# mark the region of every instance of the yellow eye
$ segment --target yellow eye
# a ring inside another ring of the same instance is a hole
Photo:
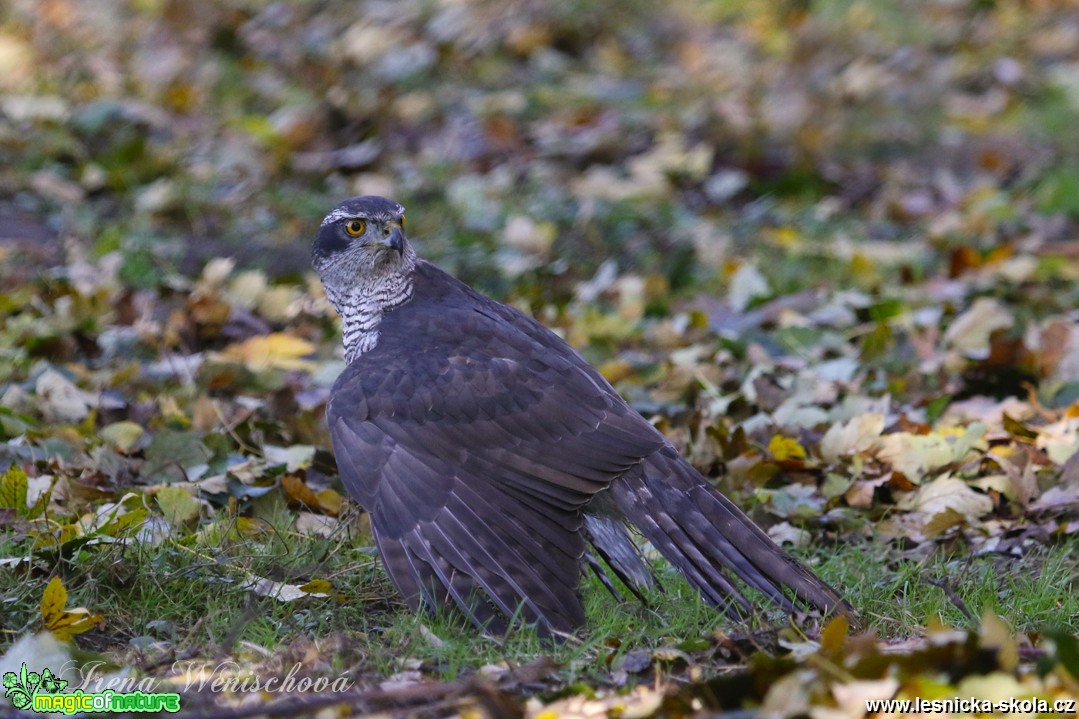
[[[345,225],[345,229],[348,234],[353,237],[357,237],[363,234],[366,228],[366,221],[355,219],[348,221]]]
[[[401,230],[405,230],[405,217],[403,214],[399,219],[399,223]]]

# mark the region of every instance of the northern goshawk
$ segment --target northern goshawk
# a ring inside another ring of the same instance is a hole
[[[335,455],[346,490],[369,512],[373,534],[389,576],[411,607],[456,606],[478,626],[499,633],[514,616],[547,632],[571,632],[585,620],[578,589],[585,561],[599,569],[598,554],[635,594],[653,583],[651,572],[626,528],[632,524],[712,604],[738,616],[752,609],[726,570],[789,611],[799,602],[827,612],[850,610],[838,593],[789,556],[676,452],[671,443],[621,398],[611,385],[561,338],[521,312],[482,295],[417,256],[404,235],[404,207],[389,199],[371,196],[346,199],[324,218],[313,248],[313,264],[342,319],[347,366],[332,388],[327,415]]]

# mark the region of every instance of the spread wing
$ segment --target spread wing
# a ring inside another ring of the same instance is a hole
[[[457,604],[476,624],[498,629],[503,616],[519,616],[557,631],[570,631],[585,620],[577,592],[583,548],[581,507],[599,490],[665,444],[661,436],[618,397],[608,384],[564,343],[546,329],[513,310],[472,294],[428,303],[415,301],[387,316],[378,346],[349,365],[336,383],[327,412],[335,453],[346,488],[370,512],[377,543],[391,578],[412,605]]]

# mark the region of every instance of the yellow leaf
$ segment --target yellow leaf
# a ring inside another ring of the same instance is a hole
[[[782,436],[783,435],[774,435],[769,444],[768,451],[777,460],[781,461],[791,459],[805,459],[807,455],[805,450],[795,439]]]
[[[338,493],[332,489],[327,488],[317,493],[319,507],[328,515],[335,516],[339,515],[345,499]]]
[[[62,610],[58,616],[54,617],[52,621],[48,623],[47,627],[55,634],[68,629],[79,624],[89,617],[89,611],[85,608],[75,608],[68,610]]]
[[[857,252],[851,257],[849,267],[849,272],[863,284],[871,282],[879,276],[877,268],[873,261],[863,253]]]
[[[66,589],[59,577],[54,577],[49,583],[44,591],[41,606],[41,611],[44,625],[58,640],[69,641],[74,635],[86,632],[101,622],[103,617],[91,613],[85,608],[64,609],[68,598]]]
[[[979,632],[983,648],[997,648],[997,658],[1002,669],[1010,672],[1015,670],[1019,662],[1019,647],[1010,627],[992,609],[986,608],[983,614]]]
[[[789,249],[797,249],[802,243],[800,234],[794,227],[786,226],[775,229],[770,234],[770,239],[776,244]]]
[[[34,549],[58,547],[82,535],[81,525],[77,524],[68,524],[45,531],[31,530],[31,534],[35,534]]]
[[[230,345],[221,354],[227,360],[240,362],[253,371],[271,369],[313,371],[315,363],[301,358],[314,352],[315,348],[312,343],[286,333],[274,333],[269,335],[252,337],[240,343]]]
[[[300,587],[301,591],[310,594],[321,594],[325,595],[330,593],[333,589],[331,583],[326,580],[316,579],[308,582]]]
[[[930,537],[934,537],[942,535],[949,529],[953,527],[962,525],[966,520],[965,515],[958,511],[950,507],[946,508],[930,517],[925,523],[923,527],[924,533]]]
[[[599,367],[599,371],[609,383],[616,384],[632,376],[636,370],[632,364],[624,360],[619,359],[605,362]]]
[[[44,624],[48,629],[63,615],[63,611],[67,601],[67,591],[59,577],[54,577],[47,586],[44,592],[41,604],[41,611]]]
[[[988,674],[968,676],[960,681],[956,688],[956,695],[972,697],[984,700],[1002,702],[1014,697],[1023,697],[1026,693],[1016,678],[1009,673],[1001,671],[996,671]]]
[[[834,652],[839,651],[844,646],[849,629],[849,624],[845,616],[841,614],[838,614],[828,622],[821,632],[820,641],[821,649],[825,651]]]
[[[20,516],[26,516],[28,511],[27,503],[28,479],[24,471],[16,464],[12,464],[0,479],[0,508],[15,509]]]
[[[988,450],[987,454],[995,458],[1007,459],[1015,455],[1018,451],[1016,447],[1011,445],[994,445]]]
[[[1012,417],[1006,412],[1002,414],[1002,421],[1004,429],[1016,438],[1030,440],[1038,438],[1038,433],[1030,428],[1020,421]]]
[[[268,524],[261,520],[242,516],[235,517],[235,529],[241,536],[254,539],[265,537],[271,531]]]
[[[50,630],[55,637],[63,641],[69,641],[74,635],[83,633],[88,631],[102,622],[104,618],[100,615],[94,614],[89,614],[85,608],[80,608],[75,610],[65,613],[65,617],[77,614],[86,614],[72,622],[67,626],[58,627]]]
[[[147,510],[141,507],[123,514],[119,514],[100,528],[100,532],[114,537],[120,537],[134,528],[142,525],[147,519]]]

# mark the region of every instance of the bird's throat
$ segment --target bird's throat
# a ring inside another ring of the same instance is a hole
[[[343,325],[342,330],[346,362],[350,363],[376,347],[379,339],[379,328],[384,315],[409,301],[413,293],[413,283],[412,272],[397,273],[370,278],[355,283],[343,290],[327,286],[327,296],[342,317]]]

